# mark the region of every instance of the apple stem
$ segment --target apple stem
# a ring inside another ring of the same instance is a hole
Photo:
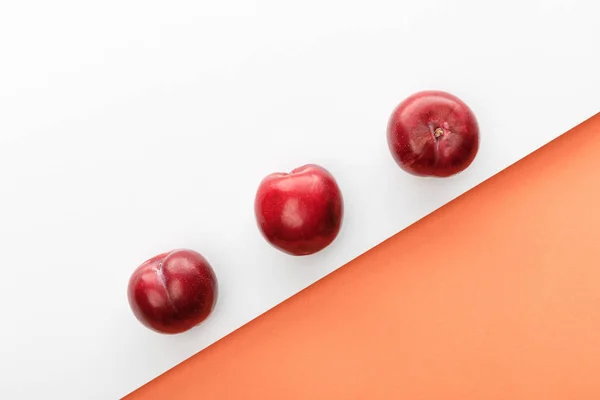
[[[437,128],[436,130],[435,128],[434,134],[435,138],[438,138],[443,135],[444,132],[442,128]]]

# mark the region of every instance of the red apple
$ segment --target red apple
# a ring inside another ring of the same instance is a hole
[[[400,167],[411,174],[422,176],[446,177],[459,173],[468,167],[475,158],[479,145],[479,130],[477,121],[473,113],[467,105],[455,96],[441,91],[424,91],[412,95],[403,101],[394,111],[389,121],[387,132],[388,145],[394,158]]]
[[[321,166],[310,164],[295,169],[290,173],[274,173],[267,176],[261,183],[258,189],[255,200],[255,215],[259,229],[268,242],[280,250],[292,255],[306,255],[316,253],[330,244],[337,236],[341,226],[343,215],[343,201],[341,192],[333,176]]]
[[[212,268],[205,258],[195,251],[182,249],[159,255],[145,262],[134,271],[130,279],[128,287],[128,297],[130,306],[134,314],[141,323],[151,329],[161,333],[173,334],[185,331],[197,325],[207,318],[213,309],[217,298],[217,280]]]

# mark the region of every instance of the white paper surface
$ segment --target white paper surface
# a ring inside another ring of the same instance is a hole
[[[3,262],[0,284],[0,399],[111,399],[125,395],[589,117],[600,110],[599,3],[590,1],[507,1],[490,3],[472,0],[369,1],[305,1],[245,0],[170,2],[138,1],[3,1],[0,6],[0,240]],[[389,114],[402,98],[422,89],[443,89],[460,97],[475,111],[482,132],[479,156],[466,172],[446,180],[416,178],[401,172],[388,153],[385,131]],[[309,162],[322,164],[336,176],[345,198],[345,221],[339,238],[325,251],[306,258],[292,258],[274,250],[260,236],[253,217],[253,199],[258,183],[269,172],[286,171]],[[220,299],[214,314],[202,325],[178,337],[154,334],[136,321],[128,307],[125,289],[132,269],[156,254],[183,246],[202,252],[213,265],[220,283]]]

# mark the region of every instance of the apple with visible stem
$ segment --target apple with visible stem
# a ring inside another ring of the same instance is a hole
[[[400,167],[409,173],[420,176],[448,177],[463,171],[471,164],[477,153],[479,146],[479,130],[477,121],[471,109],[462,101],[454,95],[440,91],[424,91],[413,94],[397,106],[388,122],[387,137],[390,150],[395,160]]]
[[[156,256],[145,262],[136,269],[131,276],[128,287],[128,298],[131,309],[139,321],[147,327],[158,332],[168,334],[181,333],[197,325],[206,319],[212,311],[216,303],[218,290],[216,277],[212,268],[206,259],[200,254],[192,250],[180,249]]]
[[[264,178],[260,184],[255,199],[255,216],[260,231],[267,241],[276,248],[288,254],[299,256],[313,254],[327,247],[337,236],[341,227],[343,216],[343,200],[341,192],[335,179],[325,168],[311,163],[295,169],[289,173],[273,173]]]

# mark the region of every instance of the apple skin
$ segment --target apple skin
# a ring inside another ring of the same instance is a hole
[[[255,199],[255,215],[259,229],[267,241],[276,248],[288,254],[299,256],[313,254],[327,247],[336,237],[340,230],[343,218],[343,200],[341,192],[333,176],[323,167],[313,164],[309,164],[295,169],[290,173],[274,173],[267,176],[260,184]]]
[[[477,121],[471,109],[458,98],[448,93],[440,91],[422,91],[412,95],[399,104],[392,114],[388,124],[387,137],[389,148],[395,160],[400,167],[413,175],[422,176],[448,177],[463,171],[471,164],[477,153],[479,146],[479,129]]]
[[[217,280],[212,267],[202,255],[192,250],[181,249],[158,255],[140,265],[132,274],[128,286],[128,298],[131,309],[138,320],[147,327],[159,333],[172,334],[184,332],[204,321],[211,313],[216,302],[218,293]]]

